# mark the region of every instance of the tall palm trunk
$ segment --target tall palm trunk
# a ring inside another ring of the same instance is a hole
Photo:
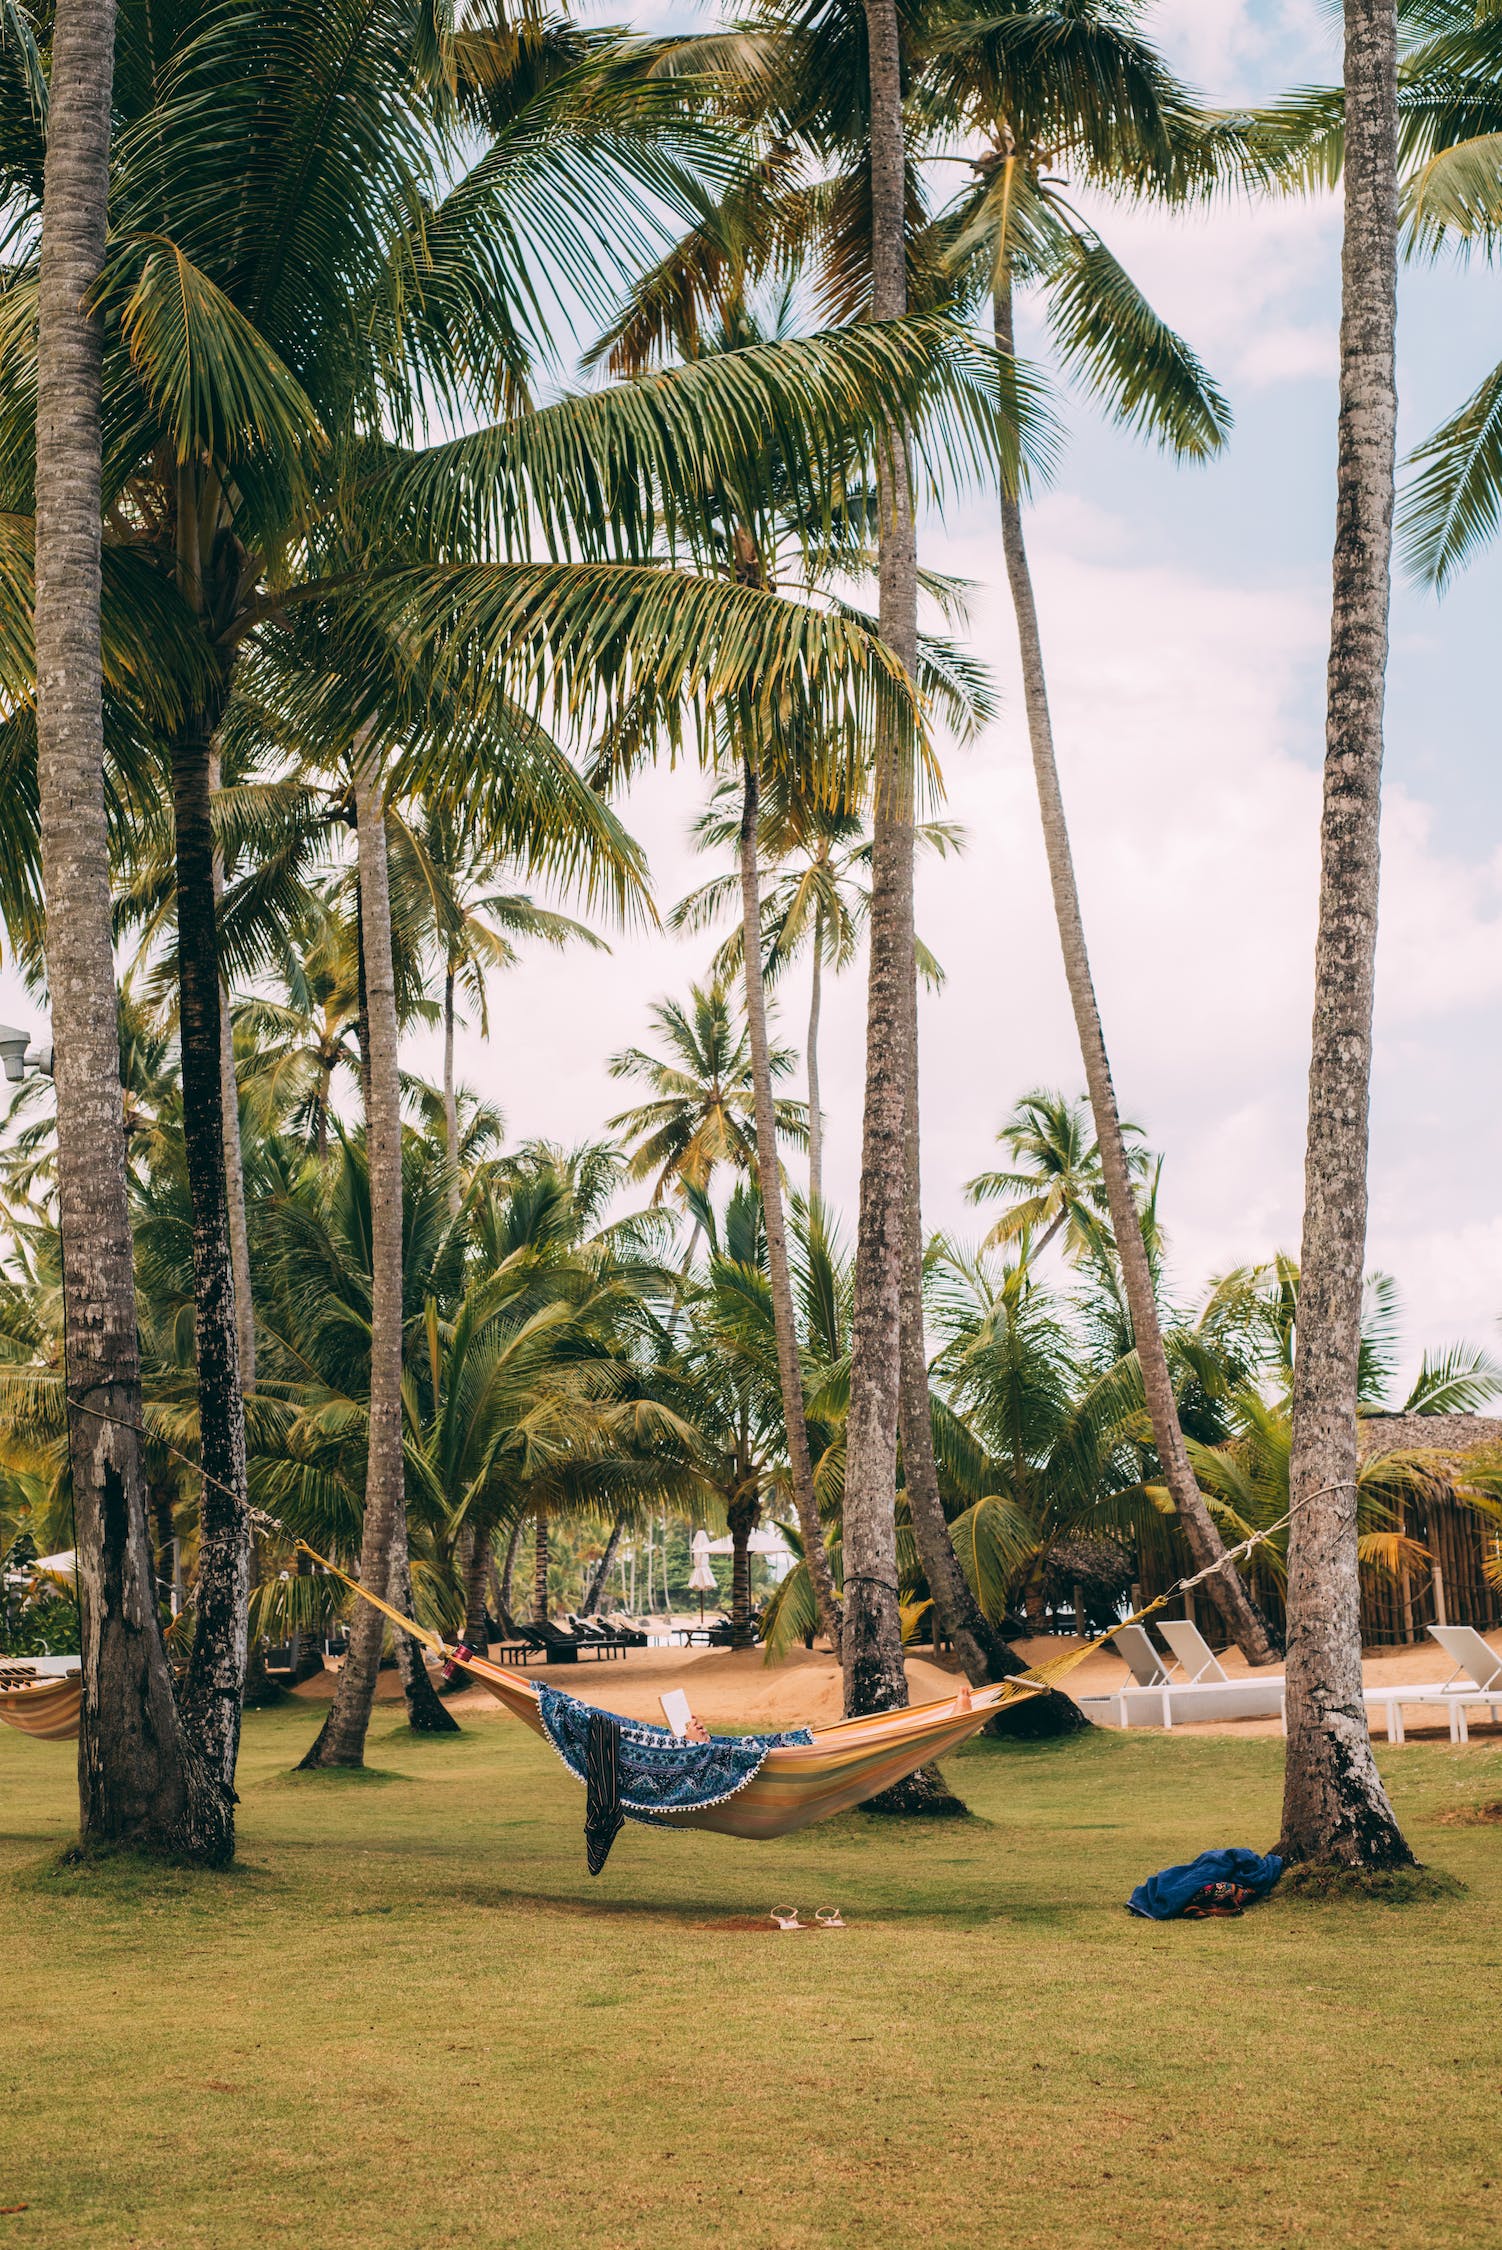
[[[536,1508],[533,1565],[533,1622],[540,1625],[548,1621],[549,1532],[547,1504],[543,1503]]]
[[[366,1095],[366,1141],[371,1219],[372,1289],[367,1470],[360,1567],[361,1582],[388,1597],[392,1569],[394,1525],[405,1503],[402,1434],[402,1194],[397,1021],[392,953],[383,794],[378,762],[370,751],[368,729],[355,745],[354,770],[365,1049],[361,1073]],[[343,1667],[326,1723],[302,1763],[306,1767],[360,1766],[378,1677],[385,1625],[381,1612],[364,1601],[356,1603]]]
[[[839,1652],[841,1629],[839,1605],[823,1537],[813,1479],[778,1159],[764,983],[761,972],[761,912],[757,850],[759,779],[754,759],[743,759],[743,803],[739,849],[743,923],[743,975],[756,1123],[758,1180],[761,1194],[779,1376],[794,1502],[820,1626],[832,1649]]]
[[[233,1039],[233,1024],[227,989],[221,983],[221,1102],[224,1125],[225,1172],[236,1325],[237,1358],[242,1398],[254,1393],[256,1378],[256,1343],[237,1078]]]
[[[176,733],[171,756],[175,835],[179,1031],[184,1152],[192,1212],[195,1336],[200,1455],[203,1469],[194,1640],[182,1696],[184,1717],[209,1760],[232,1787],[237,1756],[247,1653],[250,1543],[245,1434],[227,1184],[221,1000],[212,809],[215,711],[204,710]]]
[[[234,1049],[233,1024],[228,987],[221,975],[219,990],[220,1020],[220,1096],[223,1125],[225,1183],[236,1328],[236,1354],[242,1402],[253,1395],[256,1383],[256,1345],[238,1085]],[[280,1701],[280,1691],[267,1674],[262,1639],[248,1635],[242,1690],[242,1707],[253,1708]],[[261,1579],[256,1533],[252,1525],[247,1530],[247,1603]],[[214,885],[216,924],[221,917],[224,891],[224,854],[216,848],[214,855]],[[220,787],[220,761],[215,751],[210,766],[211,807]]]
[[[1282,1850],[1285,1858],[1388,1868],[1411,1860],[1373,1761],[1362,1689],[1356,1510],[1356,1405],[1367,1200],[1369,1086],[1379,883],[1379,830],[1394,478],[1396,270],[1396,29],[1394,0],[1346,0],[1344,217],[1340,405],[1319,919],[1293,1399],[1288,1597],[1288,1733]]]
[[[423,1656],[421,1644],[410,1634],[399,1632],[393,1637],[410,1729],[420,1733],[453,1733],[462,1731],[443,1702]],[[405,1616],[415,1617],[406,1508],[404,1493],[393,1511],[390,1569],[386,1599]]]
[[[732,1539],[731,1598],[731,1645],[740,1648],[753,1646],[755,1637],[751,1621],[750,1536],[757,1527],[761,1512],[759,1495],[753,1487],[750,1496],[734,1499],[727,1511],[727,1520]],[[666,1609],[666,1573],[664,1605]]]
[[[114,28],[111,0],[61,0],[54,20],[39,295],[35,579],[36,706],[41,842],[58,1129],[58,1185],[65,1300],[64,1345],[82,1649],[82,1700],[78,1763],[81,1835],[86,1845],[132,1845],[222,1864],[234,1854],[232,1796],[184,1736],[162,1641],[147,1523],[135,1293],[127,1191],[104,791],[101,656],[101,339],[85,308],[99,274],[105,245]]]
[[[522,1533],[524,1519],[518,1517],[511,1526],[497,1588],[498,1620],[504,1633],[511,1637],[514,1633],[513,1590],[515,1564]]]
[[[806,1054],[807,1096],[809,1127],[808,1167],[810,1205],[817,1215],[822,1206],[824,1126],[822,1111],[818,1054],[821,1022],[824,925],[822,905],[815,905],[812,966]]]
[[[493,1553],[493,1528],[487,1523],[473,1528],[465,1564],[465,1614],[464,1637],[466,1644],[484,1655],[488,1647],[487,1593]]]
[[[1266,1664],[1277,1654],[1271,1636],[1235,1566],[1225,1561],[1225,1549],[1190,1467],[1162,1337],[1153,1281],[1129,1167],[1088,953],[1055,754],[1039,626],[1017,495],[1003,488],[1001,503],[1003,545],[1018,634],[1027,720],[1049,875],[1068,989],[1077,1029],[1106,1192],[1156,1450],[1190,1556],[1200,1571],[1221,1563],[1206,1585],[1231,1635],[1251,1664]],[[998,285],[993,302],[997,348],[1011,358],[1014,340],[1010,276]]]
[[[593,1615],[600,1606],[627,1518],[623,1513],[614,1517],[605,1547],[590,1580],[582,1602],[580,1614],[587,1617]]]
[[[443,1097],[446,1149],[450,1172],[446,1193],[450,1218],[458,1217],[462,1202],[462,1188],[459,1169],[460,1157],[455,1067],[455,971],[450,963],[446,968],[443,1009],[444,1036],[443,1075]]]
[[[908,1694],[902,1655],[896,1557],[895,1504],[907,1106],[910,1076],[908,987],[913,961],[912,786],[906,747],[884,731],[875,748],[866,1073],[843,1526],[844,1582],[844,1707],[850,1715],[906,1705]],[[905,156],[898,21],[893,0],[866,0],[871,106],[872,308],[877,320],[899,318],[906,309],[904,212]],[[916,551],[911,498],[895,432],[880,478],[879,614],[882,637],[909,664],[916,650]]]

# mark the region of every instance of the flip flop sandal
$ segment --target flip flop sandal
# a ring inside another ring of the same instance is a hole
[[[816,1910],[816,1921],[822,1928],[835,1929],[848,1927],[838,1907],[831,1909]]]
[[[799,1920],[799,1910],[795,1907],[783,1907],[770,1909],[770,1918],[774,1920],[780,1930],[786,1931],[802,1929],[811,1926]]]

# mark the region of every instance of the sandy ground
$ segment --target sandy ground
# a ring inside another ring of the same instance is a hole
[[[629,1651],[623,1659],[587,1660],[572,1666],[529,1666],[528,1672],[619,1715],[661,1723],[660,1693],[671,1687],[684,1689],[695,1712],[710,1725],[753,1732],[830,1722],[842,1716],[840,1672],[827,1654],[796,1649],[774,1667],[759,1652],[656,1647]],[[1367,1652],[1363,1668],[1367,1686],[1444,1682],[1452,1667],[1436,1643]],[[1108,1648],[1088,1655],[1061,1684],[1075,1695],[1107,1695],[1125,1683],[1125,1666]],[[906,1662],[912,1700],[933,1700],[950,1692],[955,1672],[918,1655]],[[1247,1720],[1174,1727],[1175,1734],[1279,1735],[1277,1720]],[[1070,1637],[1048,1636],[1016,1644],[1025,1661],[1046,1664],[1080,1647]],[[1404,1715],[1407,1735],[1449,1734],[1445,1715],[1415,1706]],[[456,1713],[501,1715],[501,1707],[481,1688],[447,1699]],[[294,1691],[307,1699],[328,1698],[334,1687],[332,1671]],[[1496,1742],[1502,1725],[1485,1723],[1478,1711],[1469,1720],[1472,1741]],[[394,1667],[380,1673],[378,1700],[398,1700],[402,1691]],[[1220,1658],[1229,1676],[1246,1676],[1251,1669],[1233,1649]],[[1502,1653],[1502,1632],[1489,1639]]]

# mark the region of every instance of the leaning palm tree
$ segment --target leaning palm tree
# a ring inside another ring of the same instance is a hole
[[[1362,1686],[1355,1478],[1362,1263],[1366,1230],[1369,1090],[1378,896],[1380,794],[1394,492],[1397,221],[1396,14],[1394,0],[1345,0],[1344,235],[1336,525],[1315,1000],[1290,1466],[1288,1749],[1281,1851],[1290,1859],[1381,1869],[1411,1860],[1372,1756]]]
[[[142,1410],[119,1078],[104,789],[101,630],[101,382],[99,332],[90,306],[105,257],[114,20],[112,7],[73,0],[55,17],[49,102],[38,68],[31,97],[33,162],[47,118],[41,231],[36,378],[35,611],[37,765],[59,1127],[59,1201],[67,1291],[65,1359],[84,1663],[79,1765],[81,1829],[86,1843],[137,1845],[219,1862],[233,1853],[232,1797],[216,1760],[210,1772],[186,1738],[176,1705],[159,1626],[147,1529],[140,1434]]]
[[[1137,8],[1094,0],[1064,9],[1047,0],[986,11],[938,40],[926,97],[935,116],[985,136],[975,184],[950,216],[957,259],[989,293],[995,342],[1010,364],[1015,342],[1014,296],[1018,283],[1041,285],[1062,359],[1129,426],[1143,427],[1181,457],[1202,461],[1222,445],[1229,419],[1224,401],[1188,347],[1154,313],[1094,227],[1075,210],[1058,175],[1067,163],[1091,186],[1170,199],[1210,177],[1238,151],[1234,135],[1200,114],[1139,28]],[[1219,1565],[1208,1584],[1231,1632],[1251,1662],[1266,1662],[1274,1653],[1266,1628],[1232,1566],[1194,1479],[1178,1418],[1089,956],[1055,750],[1041,637],[1023,527],[1022,492],[1015,486],[1001,494],[1002,538],[1022,661],[1024,700],[1053,899],[1106,1190],[1164,1476],[1201,1569]]]

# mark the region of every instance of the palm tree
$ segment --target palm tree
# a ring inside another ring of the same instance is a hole
[[[762,903],[759,886],[759,763],[757,746],[749,740],[742,746],[743,802],[739,842],[742,907],[742,971],[756,1120],[756,1173],[760,1194],[786,1442],[796,1512],[821,1628],[834,1651],[841,1648],[842,1620],[830,1566],[825,1552],[814,1488],[777,1145],[777,1127],[764,979],[761,972]]]
[[[153,1588],[140,1436],[142,1411],[119,1071],[104,788],[101,629],[101,376],[99,324],[89,308],[104,263],[111,118],[114,10],[76,0],[56,16],[47,120],[38,306],[35,583],[36,725],[40,823],[59,1126],[59,1197],[68,1304],[65,1355],[83,1652],[83,1694],[79,1765],[81,1830],[86,1843],[140,1845],[218,1863],[233,1854],[232,1796],[185,1739],[168,1672]]]
[[[1118,192],[1182,195],[1241,153],[1233,132],[1218,136],[1115,0],[1089,0],[1069,9],[1036,0],[956,29],[934,66],[933,108],[987,137],[974,188],[951,217],[958,259],[981,257],[990,288],[995,343],[1010,367],[1015,346],[1014,291],[1018,279],[1043,284],[1062,357],[1126,423],[1146,428],[1182,457],[1204,460],[1223,443],[1228,417],[1224,402],[1187,346],[1153,312],[1097,233],[1070,205],[1056,175],[1072,159],[1085,179]],[[1207,1584],[1248,1661],[1267,1662],[1274,1652],[1265,1626],[1225,1553],[1192,1473],[1178,1421],[1085,935],[1054,744],[1040,631],[1023,529],[1021,489],[1014,481],[1001,494],[1002,538],[1022,661],[1024,699],[1055,913],[1094,1121],[1099,1158],[1163,1472],[1201,1569],[1221,1564]]]
[[[691,985],[687,1005],[668,1000],[654,1004],[650,1014],[665,1052],[655,1055],[634,1046],[617,1053],[608,1062],[612,1078],[645,1082],[654,1098],[609,1120],[610,1130],[638,1143],[629,1159],[628,1179],[653,1179],[652,1202],[660,1204],[671,1189],[682,1199],[692,1190],[705,1193],[722,1163],[742,1172],[755,1168],[755,1102],[749,1034],[736,1023],[725,981],[715,976],[705,985]],[[774,1103],[775,1134],[800,1146],[807,1138],[804,1105],[783,1099]],[[772,1078],[786,1077],[794,1061],[789,1050],[770,1049],[767,1064]],[[691,1260],[699,1228],[696,1220],[688,1254]]]
[[[392,1576],[394,1535],[399,1517],[405,1523],[402,1393],[403,1352],[401,1140],[397,1010],[391,934],[385,793],[373,723],[367,722],[352,751],[359,859],[361,951],[368,1036],[363,1060],[367,1089],[366,1136],[371,1218],[371,1297],[367,1466],[361,1555],[361,1581],[386,1589]],[[386,1626],[380,1610],[361,1602],[350,1626],[348,1652],[326,1723],[302,1763],[309,1767],[360,1765]]]
[[[986,1247],[997,1247],[1022,1239],[1035,1261],[1062,1232],[1067,1256],[1077,1260],[1098,1246],[1109,1212],[1098,1142],[1090,1135],[1087,1100],[1074,1100],[1042,1087],[1022,1096],[996,1136],[1012,1162],[1012,1169],[982,1173],[966,1183],[966,1198],[976,1203],[1006,1198],[1007,1207],[986,1238]],[[1152,1171],[1151,1160],[1140,1142],[1140,1128],[1122,1120],[1121,1129],[1134,1184],[1144,1181]]]
[[[1281,1849],[1286,1857],[1377,1869],[1411,1861],[1372,1757],[1362,1687],[1356,1510],[1356,1406],[1363,1250],[1366,1232],[1369,1082],[1378,894],[1380,796],[1394,486],[1397,215],[1395,0],[1345,0],[1345,138],[1340,410],[1321,880],[1290,1470],[1288,1745]]]

